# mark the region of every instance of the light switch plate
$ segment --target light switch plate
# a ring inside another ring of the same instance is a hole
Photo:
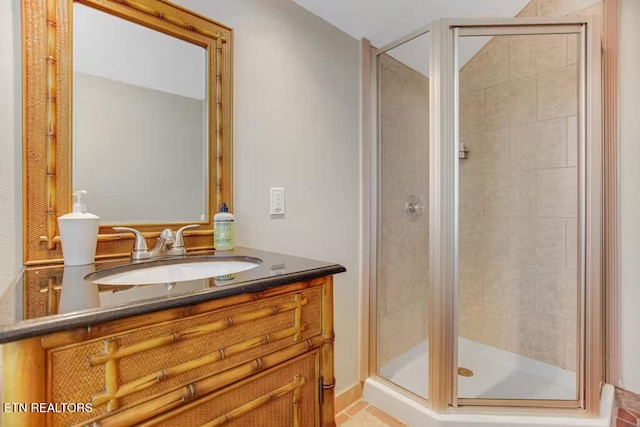
[[[284,215],[285,211],[285,197],[284,188],[280,187],[270,187],[270,215]]]

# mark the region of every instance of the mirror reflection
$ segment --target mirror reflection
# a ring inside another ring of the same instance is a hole
[[[101,224],[133,224],[207,221],[208,177],[207,52],[204,48],[78,3],[73,3],[73,136],[72,189],[88,190],[87,204],[90,211],[101,217]]]

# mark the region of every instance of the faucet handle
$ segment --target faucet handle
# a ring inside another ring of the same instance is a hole
[[[135,235],[134,245],[133,249],[131,253],[131,258],[135,260],[140,259],[147,258],[148,250],[147,243],[145,238],[143,234],[138,230],[132,228],[126,227],[112,227],[113,230],[117,232],[129,232]]]
[[[187,225],[182,227],[176,232],[175,236],[175,240],[173,246],[175,248],[184,248],[184,240],[183,235],[185,230],[190,229],[198,228],[200,226],[197,224],[190,224],[192,225]]]

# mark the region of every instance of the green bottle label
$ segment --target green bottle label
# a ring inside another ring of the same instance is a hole
[[[214,221],[214,248],[219,250],[232,249],[234,245],[234,224],[233,220],[222,220],[218,221]]]

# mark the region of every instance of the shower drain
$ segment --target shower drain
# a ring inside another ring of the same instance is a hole
[[[472,371],[469,369],[463,367],[459,367],[458,370],[458,374],[461,376],[466,377],[470,377],[474,375],[473,371]]]

